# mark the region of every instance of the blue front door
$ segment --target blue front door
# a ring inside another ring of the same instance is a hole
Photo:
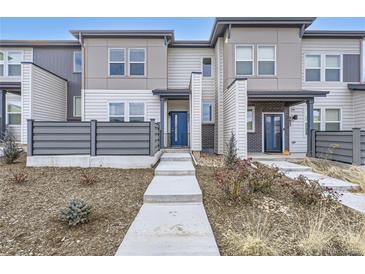
[[[187,146],[188,142],[187,137],[187,112],[170,112],[171,124],[171,133],[170,137],[171,141],[171,146]]]
[[[282,138],[283,126],[282,115],[280,114],[264,114],[264,148],[265,152],[282,152]]]

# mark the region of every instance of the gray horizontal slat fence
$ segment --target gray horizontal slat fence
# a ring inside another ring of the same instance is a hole
[[[149,122],[125,122],[121,123],[105,122],[98,122],[94,120],[89,122],[43,122],[28,120],[28,156],[39,155],[90,155],[94,156],[101,155],[154,155],[160,148],[159,142],[160,142],[159,124],[152,120]]]
[[[312,130],[312,149],[311,154],[317,158],[332,160],[341,162],[354,164],[361,165],[365,165],[365,131],[361,131],[359,128],[355,128],[351,131],[320,131]]]

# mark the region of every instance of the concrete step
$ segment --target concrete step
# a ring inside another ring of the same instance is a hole
[[[191,157],[190,153],[163,153],[163,154],[160,159],[162,161],[191,161]]]
[[[160,150],[163,152],[166,153],[189,153],[191,152],[190,148],[165,148]]]
[[[199,255],[203,256],[214,255],[219,256],[219,251],[211,228],[202,203],[187,203],[189,204],[180,203],[178,204],[144,204],[141,208],[137,216],[129,229],[120,246],[116,254],[118,256],[194,256]]]
[[[144,195],[144,203],[177,203],[202,202],[202,193],[197,180],[195,176],[155,176],[150,184],[147,189]]]
[[[289,177],[294,179],[302,175],[311,180],[318,180],[319,184],[323,187],[327,187],[335,189],[337,191],[347,191],[352,189],[356,189],[360,186],[359,185],[351,183],[341,180],[330,177],[320,174],[312,172],[286,172],[285,175]]]
[[[306,166],[296,164],[285,161],[272,161],[266,160],[264,161],[257,161],[260,163],[268,166],[275,167],[279,168],[281,171],[286,172],[310,172],[311,170],[311,168]]]
[[[195,169],[191,161],[191,160],[187,161],[161,161],[155,170],[155,176],[194,176],[195,174]]]

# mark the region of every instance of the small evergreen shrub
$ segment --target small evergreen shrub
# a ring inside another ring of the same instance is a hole
[[[3,145],[4,161],[7,164],[11,164],[15,162],[20,156],[22,152],[23,151],[21,147],[16,143],[14,138],[8,130],[7,130],[4,135],[1,141],[2,145]]]
[[[229,141],[227,145],[226,143],[227,148],[227,152],[225,153],[224,160],[225,166],[229,168],[234,168],[234,167],[238,160],[237,153],[237,144],[235,136],[233,132],[232,131],[231,136]]]
[[[61,209],[60,220],[66,222],[67,222],[69,226],[75,226],[81,224],[86,223],[89,221],[89,217],[91,213],[91,206],[87,205],[87,203],[81,200],[77,199],[72,199],[69,203],[68,207],[66,209],[62,210]]]

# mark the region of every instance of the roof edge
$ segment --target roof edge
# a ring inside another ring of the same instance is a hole
[[[25,47],[44,46],[80,46],[79,42],[76,40],[0,40],[0,46],[20,46]]]

